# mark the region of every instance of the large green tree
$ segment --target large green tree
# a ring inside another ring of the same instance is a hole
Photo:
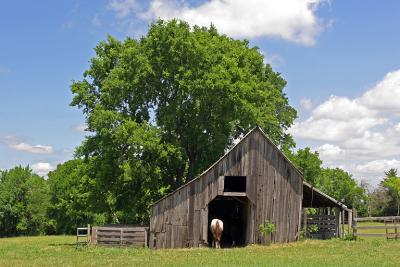
[[[72,105],[82,108],[88,121],[88,130],[94,132],[96,139],[100,129],[94,128],[91,122],[94,114],[105,110],[118,114],[118,119],[114,122],[114,126],[122,123],[121,119],[139,122],[150,121],[162,131],[162,140],[180,148],[188,164],[187,171],[179,174],[191,179],[212,162],[219,158],[226,147],[230,145],[234,139],[258,124],[277,145],[293,145],[292,137],[284,132],[291,126],[297,112],[288,104],[288,100],[283,90],[286,83],[279,73],[274,72],[264,61],[263,56],[256,47],[251,48],[247,41],[234,40],[224,35],[220,35],[212,25],[210,28],[190,27],[187,23],[175,20],[168,22],[160,20],[150,26],[148,34],[139,40],[128,38],[122,42],[110,37],[95,48],[96,55],[91,61],[91,67],[84,73],[85,79],[73,83],[72,88],[74,95]]]
[[[234,40],[218,33],[213,26],[209,28],[191,27],[185,22],[175,20],[167,22],[160,20],[150,26],[148,34],[139,40],[131,38],[121,41],[109,36],[106,40],[99,43],[82,80],[73,82],[71,89],[74,95],[71,105],[81,108],[86,118],[89,134],[76,152],[76,156],[83,159],[88,168],[87,173],[92,180],[92,194],[97,195],[90,204],[108,215],[107,221],[119,223],[132,223],[146,221],[149,204],[194,177],[222,155],[225,149],[231,145],[234,139],[259,124],[276,144],[282,147],[293,147],[293,139],[284,131],[293,124],[297,112],[288,104],[288,100],[283,91],[286,81],[266,64],[258,48],[249,46],[247,41]]]
[[[19,166],[6,171],[0,171],[0,236],[30,235],[43,234],[48,231],[51,226],[47,218],[47,213],[49,205],[49,187],[45,180],[41,177],[33,173],[29,167],[23,167]]]

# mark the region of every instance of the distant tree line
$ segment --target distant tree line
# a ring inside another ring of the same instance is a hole
[[[83,159],[74,159],[58,165],[56,170],[50,172],[47,179],[34,174],[29,167],[17,167],[4,171],[0,171],[0,237],[24,235],[61,234],[73,234],[77,228],[89,223],[95,225],[103,225],[109,223],[148,223],[149,205],[160,196],[163,196],[166,192],[156,192],[157,198],[143,198],[147,194],[151,195],[151,186],[147,186],[144,192],[133,188],[130,195],[125,198],[134,200],[143,199],[148,202],[139,203],[130,210],[126,209],[126,214],[122,214],[122,211],[112,211],[96,210],[96,197],[98,193],[94,184],[96,180],[88,177],[87,164]],[[359,216],[380,216],[399,215],[400,203],[400,179],[395,168],[387,171],[379,186],[371,192],[361,185],[347,172],[339,168],[321,168],[322,161],[318,157],[318,153],[306,148],[291,154],[291,159],[305,175],[306,180],[318,188],[351,208],[356,208]],[[113,216],[120,216],[120,221],[113,220]],[[103,193],[107,194],[106,188]]]
[[[400,177],[397,172],[397,169],[391,169],[385,172],[381,181],[378,186],[371,189],[364,183],[357,182],[351,174],[339,168],[326,168],[322,167],[322,162],[317,151],[312,151],[307,146],[306,148],[297,150],[296,152],[286,151],[287,155],[292,161],[302,172],[307,181],[324,192],[351,208],[356,208],[359,216],[400,216]]]
[[[400,177],[397,169],[393,168],[385,172],[384,177],[378,186],[378,187],[368,194],[368,215],[373,216],[380,216],[395,215],[400,216]]]

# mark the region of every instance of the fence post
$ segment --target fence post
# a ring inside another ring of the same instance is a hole
[[[356,221],[357,217],[357,212],[355,208],[352,209],[353,217],[353,226],[352,224],[353,230],[353,239],[356,240],[357,240],[357,219]]]
[[[89,245],[91,241],[91,237],[90,239],[91,235],[91,227],[89,223],[87,226],[87,245]]]
[[[149,247],[148,240],[148,229],[146,228],[144,228],[144,232],[145,236],[144,241],[145,239],[145,247]]]
[[[352,210],[349,209],[347,210],[348,214],[348,233],[349,235],[352,234],[352,229],[353,231],[352,226],[352,219],[353,221],[352,214]]]
[[[303,209],[303,225],[304,237],[307,237],[307,214],[306,209]]]
[[[93,227],[91,233],[91,243],[97,245],[97,227]]]
[[[123,231],[121,227],[120,232],[120,248],[122,245],[122,241]]]

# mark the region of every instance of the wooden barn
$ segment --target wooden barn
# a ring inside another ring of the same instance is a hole
[[[307,221],[302,215],[302,208],[311,207],[328,209],[326,216],[333,216],[332,224],[326,227],[335,235],[340,235],[340,223],[343,223],[343,210],[347,209],[344,205],[314,188],[305,182],[303,176],[263,132],[260,128],[256,127],[228,152],[199,176],[153,204],[151,208],[149,247],[156,248],[173,248],[211,246],[211,234],[209,230],[210,221],[214,218],[220,218],[224,223],[224,230],[221,243],[221,247],[229,247],[233,245],[244,245],[254,243],[279,242],[290,242],[298,240],[303,223]],[[276,224],[276,231],[271,237],[260,234],[258,226],[266,220]]]

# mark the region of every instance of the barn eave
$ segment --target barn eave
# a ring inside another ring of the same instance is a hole
[[[317,208],[324,207],[338,207],[344,210],[348,211],[349,209],[347,206],[321,191],[305,181],[303,181],[303,208],[313,208],[313,207]]]

